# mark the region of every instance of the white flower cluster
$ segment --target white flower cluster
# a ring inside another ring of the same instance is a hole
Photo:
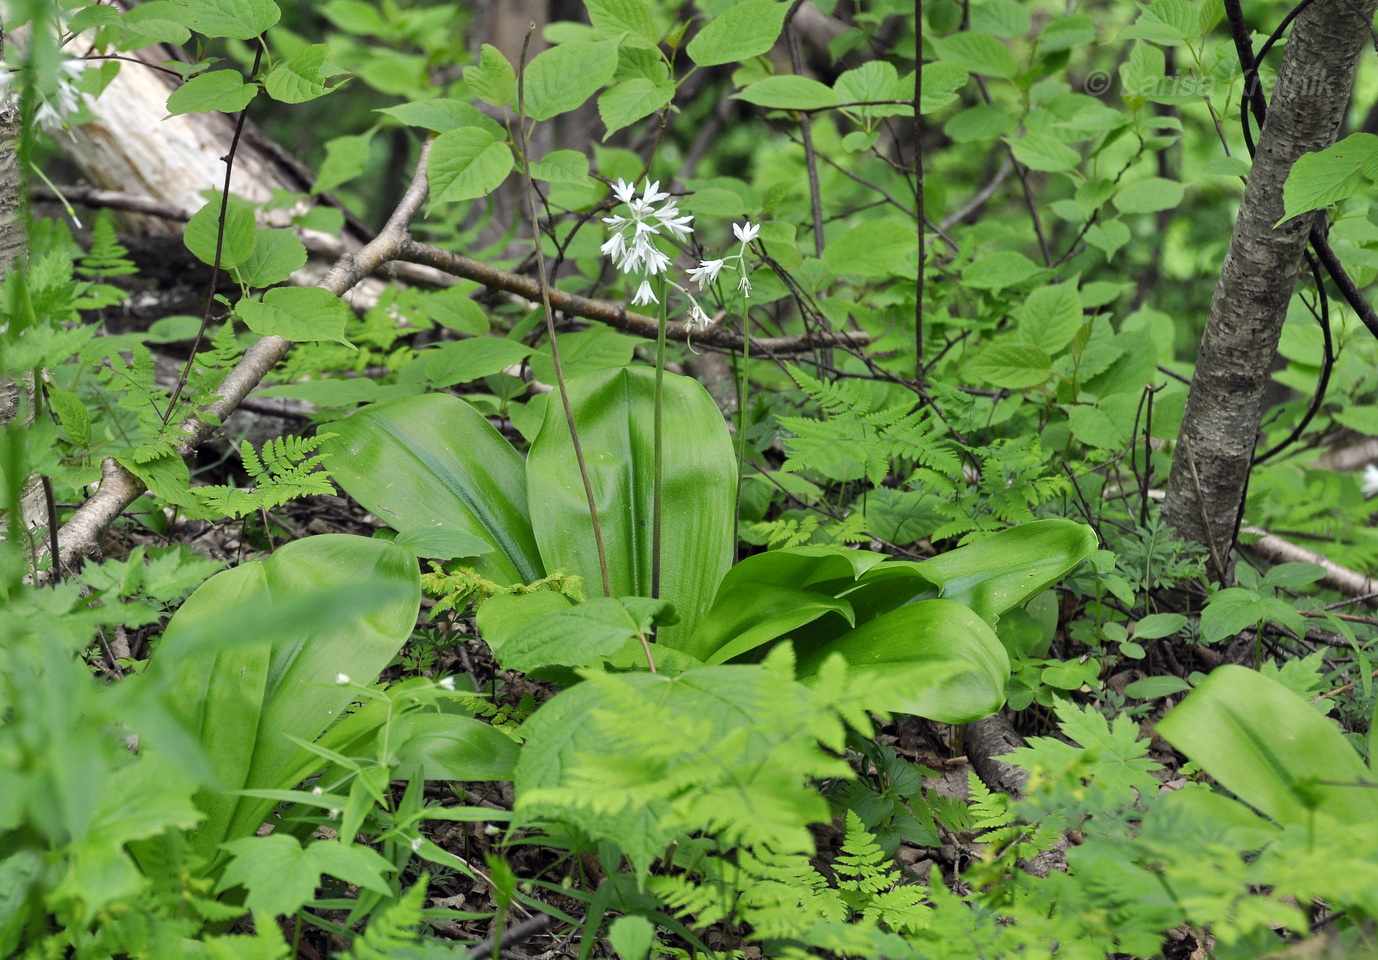
[[[627,275],[640,275],[641,280],[631,300],[632,305],[646,305],[659,302],[649,278],[665,274],[671,264],[671,259],[654,245],[653,238],[668,235],[679,241],[687,240],[693,231],[691,215],[681,215],[677,202],[661,191],[659,182],[645,181],[640,197],[636,196],[635,186],[620,179],[613,185],[614,196],[629,209],[629,216],[615,215],[603,218],[613,232],[600,251],[611,258],[617,270]],[[742,246],[736,255],[722,259],[701,261],[699,267],[688,270],[689,277],[699,284],[699,290],[714,282],[725,264],[733,261],[741,276],[737,288],[749,297],[750,287],[746,266],[746,247],[759,233],[759,225],[748,223],[732,227]],[[679,290],[688,299],[690,316],[686,324],[692,328],[708,329],[712,321],[696,298],[677,283],[667,278],[665,282]]]

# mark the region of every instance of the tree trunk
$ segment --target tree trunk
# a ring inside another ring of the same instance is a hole
[[[1293,25],[1218,284],[1213,297],[1171,471],[1162,514],[1182,538],[1208,547],[1215,576],[1226,578],[1263,411],[1264,392],[1310,229],[1317,214],[1308,214],[1274,227],[1283,215],[1283,184],[1296,159],[1332,145],[1348,103],[1358,57],[1369,41],[1369,25],[1378,0],[1318,0],[1305,9]]]

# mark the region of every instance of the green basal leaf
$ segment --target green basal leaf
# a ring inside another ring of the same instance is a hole
[[[797,665],[802,677],[813,676],[831,654],[840,654],[847,662],[850,673],[892,679],[899,675],[910,681],[903,686],[904,692],[877,706],[890,711],[914,714],[949,723],[968,723],[997,711],[1004,702],[1004,690],[1009,674],[1009,656],[989,625],[968,607],[949,599],[922,600],[882,615],[802,657]]]
[[[1157,733],[1199,765],[1229,791],[1283,825],[1306,825],[1313,813],[1322,813],[1357,828],[1373,823],[1378,816],[1378,793],[1369,786],[1374,776],[1333,723],[1300,696],[1273,679],[1240,666],[1228,665],[1217,668],[1179,705],[1156,725]]]
[[[504,585],[533,582],[545,575],[527,511],[524,463],[520,455],[474,407],[450,395],[428,394],[363,408],[327,428],[338,436],[322,445],[331,455],[332,473],[343,489],[367,509],[400,531],[441,529],[476,537],[492,548],[471,564],[481,575]]]
[[[1066,576],[1096,549],[1096,536],[1088,526],[1068,520],[1050,519],[1022,524],[919,563],[918,569],[924,572],[933,571],[943,584],[942,596],[968,605],[990,623],[1003,612],[1021,605]]]
[[[667,373],[664,379],[661,597],[673,603],[681,623],[660,630],[659,641],[677,647],[677,637],[688,636],[710,605],[718,585],[730,565],[733,545],[732,507],[736,486],[736,460],[720,411],[702,386],[689,378]],[[569,379],[569,394],[596,503],[614,596],[649,596],[651,592],[654,369],[629,367]],[[600,592],[602,582],[587,500],[570,439],[562,403],[552,397],[527,462],[527,486],[532,523],[546,570],[581,575],[590,595]]]
[[[220,782],[198,800],[208,817],[191,835],[192,846],[202,857],[213,858],[224,839],[251,835],[269,814],[274,802],[236,796],[235,789],[291,789],[312,756],[292,740],[312,741],[343,715],[356,693],[336,681],[340,674],[367,684],[389,663],[410,634],[419,610],[420,590],[414,553],[383,541],[343,535],[323,535],[288,543],[263,562],[250,562],[215,575],[190,596],[166,628],[148,681],[163,686],[213,765]]]

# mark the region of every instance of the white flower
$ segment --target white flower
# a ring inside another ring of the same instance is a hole
[[[687,271],[690,279],[698,283],[700,291],[716,281],[719,273],[725,262],[723,259],[701,261],[700,266],[696,268],[692,268]]]
[[[733,224],[732,228],[735,236],[744,244],[750,243],[758,237],[760,228],[760,224],[753,224],[749,221],[742,225]]]
[[[456,688],[455,676],[448,676],[438,681],[438,686],[449,691],[454,691]]]
[[[632,305],[647,305],[653,303],[659,303],[658,299],[655,295],[648,280],[643,279],[638,288],[631,301]]]
[[[341,672],[336,675],[335,682],[339,685],[347,685],[351,683],[350,677],[346,674]]]
[[[1378,494],[1378,465],[1372,464],[1367,464],[1364,469],[1361,487],[1363,494],[1367,497],[1372,497]]]
[[[690,316],[685,325],[691,329],[696,328],[706,330],[712,325],[712,321],[697,301],[690,297]]]
[[[745,274],[739,279],[738,288],[746,299],[750,297],[751,284],[749,278]]]
[[[323,795],[323,789],[318,786],[314,786],[311,791],[312,795],[318,797]]]
[[[668,235],[683,241],[692,233],[692,215],[681,215],[677,203],[671,199],[669,194],[661,191],[659,182],[646,182],[639,198],[635,196],[634,187],[619,179],[613,186],[613,194],[629,208],[630,216],[614,215],[602,219],[614,232],[601,247],[601,252],[611,258],[619,271],[628,274],[638,273],[656,275],[666,271],[671,260],[654,246],[653,237]]]
[[[424,842],[422,837],[418,836],[411,841],[411,848],[414,852],[418,852],[421,848]]]

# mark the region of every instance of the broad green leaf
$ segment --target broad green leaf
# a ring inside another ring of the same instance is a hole
[[[859,67],[844,72],[834,84],[834,90],[842,102],[852,102],[896,100],[912,100],[914,92],[912,86],[907,90],[902,89],[898,74],[893,64],[880,60],[872,60]],[[846,108],[863,117],[879,117],[897,115],[912,116],[912,105],[899,104]]]
[[[489,724],[469,717],[450,713],[407,713],[395,722],[390,741],[397,744],[397,779],[418,775],[428,780],[469,781],[511,780],[515,773],[518,746],[513,739]],[[486,818],[494,812],[485,810]]]
[[[1005,39],[1023,38],[1031,29],[1031,18],[1026,8],[1015,0],[987,0],[981,3],[972,5],[970,12],[970,29]]]
[[[990,140],[1003,135],[1016,127],[1019,121],[1018,115],[1006,108],[992,104],[979,104],[954,115],[943,125],[944,132],[957,143],[967,143],[982,140]]]
[[[924,66],[923,86],[920,108],[924,115],[934,112],[957,100],[959,90],[966,85],[970,78],[968,71],[956,63],[945,61],[936,61]]]
[[[438,522],[431,526],[423,528],[408,528],[398,531],[392,542],[410,549],[420,557],[447,561],[459,558],[472,558],[495,550],[492,544],[476,536],[446,527]]]
[[[343,489],[368,510],[398,531],[437,527],[475,536],[495,548],[470,564],[483,576],[504,585],[533,582],[544,575],[526,506],[525,473],[522,457],[473,406],[446,394],[428,394],[363,408],[327,428],[338,436],[322,445],[331,455],[332,474]]]
[[[513,158],[507,143],[495,140],[489,132],[477,127],[465,127],[442,133],[433,143],[427,166],[432,191],[431,208],[446,202],[475,199],[491,193],[503,182],[513,165]]]
[[[234,113],[243,110],[259,91],[255,84],[246,84],[238,71],[231,69],[212,70],[187,81],[169,96],[167,105],[170,115],[212,111]]]
[[[225,213],[225,226],[220,248],[220,265],[222,269],[231,269],[248,259],[254,250],[256,241],[256,224],[253,212],[247,203],[231,195]],[[184,231],[184,243],[197,258],[210,265],[215,265],[221,208],[221,195],[216,193],[209,202],[191,217]]]
[[[270,72],[264,81],[266,93],[276,100],[287,103],[301,103],[316,99],[329,92],[326,83],[327,79],[339,72],[335,67],[325,65],[331,51],[325,44],[313,44],[302,48]]]
[[[407,125],[419,127],[439,133],[444,133],[464,127],[476,127],[488,132],[493,140],[503,140],[506,135],[504,128],[494,120],[482,113],[470,103],[453,99],[441,98],[430,100],[408,102],[385,108],[379,108],[377,112],[388,115]]]
[[[751,84],[732,96],[750,103],[767,108],[807,110],[823,109],[835,106],[840,101],[836,93],[829,87],[813,79],[790,75],[768,77]]]
[[[603,38],[620,38],[624,47],[651,50],[656,50],[661,35],[647,0],[586,0],[590,21]]]
[[[655,926],[644,917],[632,915],[619,917],[608,928],[608,940],[621,960],[644,960],[649,954],[654,938]]]
[[[967,285],[981,289],[999,290],[1025,282],[1039,273],[1040,269],[1027,257],[1015,251],[997,251],[977,258],[962,271],[962,278]]]
[[[1063,172],[1075,169],[1082,160],[1078,152],[1054,137],[1043,133],[1031,132],[1018,139],[1006,138],[1017,160],[1030,169],[1043,172]]]
[[[932,39],[931,43],[940,60],[955,63],[970,72],[1003,79],[1012,79],[1018,70],[1014,57],[1001,41],[988,34],[966,31],[946,37]]]
[[[988,624],[966,605],[946,599],[922,600],[877,617],[802,658],[798,664],[801,677],[813,676],[831,654],[842,654],[851,673],[881,677],[897,674],[910,679],[903,695],[877,706],[890,711],[908,713],[950,723],[967,723],[991,714],[1002,706],[1010,668],[1007,652]]]
[[[1065,577],[1096,550],[1096,536],[1090,527],[1069,520],[1049,519],[1022,524],[924,561],[916,565],[921,572],[933,572],[943,584],[942,596],[966,604],[989,622],[1005,611],[1021,605]]]
[[[252,253],[232,270],[232,275],[240,282],[250,287],[264,288],[286,281],[292,273],[301,268],[306,262],[307,252],[303,243],[289,229],[266,229],[256,231]]]
[[[1187,698],[1156,725],[1157,733],[1199,765],[1229,791],[1283,825],[1309,825],[1312,811],[1328,815],[1356,828],[1366,828],[1378,818],[1378,792],[1363,784],[1372,782],[1372,773],[1334,724],[1300,696],[1273,679],[1238,665],[1217,667]]]
[[[1019,335],[1025,340],[1052,355],[1062,350],[1083,326],[1083,310],[1075,282],[1066,282],[1037,289],[1030,293],[1018,311]]]
[[[190,27],[208,37],[250,40],[260,35],[278,22],[280,13],[277,3],[272,0],[186,0],[186,6],[190,14]]]
[[[1187,619],[1184,615],[1168,613],[1169,614],[1153,614],[1146,616],[1137,622],[1134,631],[1134,637],[1138,640],[1157,639],[1174,635],[1184,628],[1187,624]]]
[[[246,297],[235,304],[235,311],[254,332],[264,335],[276,335],[292,341],[330,340],[345,343],[344,330],[350,311],[336,295],[318,287],[278,287],[265,292],[262,302]]]
[[[665,107],[675,94],[674,81],[666,80],[656,83],[643,77],[635,77],[611,87],[601,93],[598,99],[598,110],[606,129],[604,140],[622,128]]]
[[[510,366],[521,363],[534,349],[516,341],[495,337],[474,337],[468,339],[445,343],[437,349],[423,353],[427,377],[437,389],[477,380],[500,372]]]
[[[1103,450],[1118,450],[1125,446],[1129,441],[1132,422],[1117,421],[1097,406],[1086,404],[1078,404],[1065,406],[1071,431],[1074,437],[1091,447]]]
[[[643,341],[617,332],[604,325],[594,325],[589,330],[556,334],[562,362],[566,375],[580,375],[625,366],[630,363],[635,350]],[[543,350],[531,358],[531,371],[534,378],[544,383],[556,383],[552,359],[548,350]]]
[[[571,150],[557,150],[549,153],[531,165],[531,178],[549,182],[585,185],[589,183],[589,163],[587,155],[579,151]]]
[[[563,43],[543,52],[529,63],[525,72],[525,116],[536,120],[545,120],[577,108],[599,89],[611,81],[618,62],[618,40]]]
[[[734,534],[731,513],[736,487],[736,459],[719,408],[700,384],[686,377],[665,374],[663,397],[663,510],[660,597],[673,603],[681,622],[660,629],[659,641],[676,647],[676,637],[688,636],[710,605],[718,585],[730,565]],[[600,521],[614,596],[651,596],[654,371],[644,367],[629,367],[571,378],[567,385]],[[602,581],[584,487],[572,449],[562,403],[553,397],[527,461],[527,487],[533,528],[547,570],[579,574],[591,596],[601,592]]]
[[[510,105],[515,99],[517,88],[516,73],[504,54],[494,46],[486,43],[481,46],[479,65],[466,67],[462,74],[471,92],[480,99],[494,106],[502,107]]]
[[[551,666],[575,667],[595,664],[622,649],[627,641],[642,635],[649,637],[655,622],[665,613],[666,602],[633,597],[615,598],[600,597],[574,605],[558,594],[535,594],[496,596],[484,602],[479,613],[478,622],[481,633],[500,665],[505,669],[529,671]]]
[[[131,49],[162,43],[183,44],[189,40],[190,13],[185,7],[165,0],[150,0],[127,11],[119,18],[125,30],[124,44]],[[101,11],[114,11],[111,7],[91,6],[80,12],[69,24],[74,31],[82,32],[89,27],[79,25],[78,18],[83,13]]]
[[[686,51],[696,64],[703,66],[717,65],[742,61],[767,53],[779,38],[790,4],[773,0],[746,0],[738,3],[719,16],[708,19],[699,32],[688,44]]]
[[[690,638],[684,651],[708,663],[723,663],[783,636],[798,627],[831,613],[838,614],[850,627],[856,623],[851,606],[847,601],[827,594],[789,586],[739,580],[730,584],[726,582],[718,592],[713,606]]]
[[[868,220],[829,242],[824,252],[823,260],[836,274],[864,277],[885,276],[918,248],[917,226],[913,223],[894,220]]]
[[[412,631],[419,608],[420,592],[414,553],[383,541],[344,535],[318,535],[284,545],[263,562],[253,561],[215,575],[190,596],[168,625],[147,680],[165,688],[192,735],[198,738],[220,781],[198,801],[208,816],[191,836],[194,851],[211,858],[225,839],[252,835],[271,811],[274,802],[236,796],[237,789],[283,789],[295,787],[314,759],[291,739],[313,741],[342,715],[356,692],[335,682],[340,673],[367,684],[390,662]]]
[[[1157,177],[1151,177],[1124,186],[1116,194],[1113,200],[1115,206],[1122,214],[1135,214],[1155,212],[1174,208],[1182,202],[1186,188],[1181,182]]]
[[[1034,345],[1020,342],[993,343],[965,365],[967,371],[995,385],[1010,389],[1023,389],[1044,383],[1052,374],[1051,359],[1046,352]]]
[[[306,902],[314,898],[324,873],[378,894],[387,895],[392,892],[383,875],[396,871],[392,864],[371,848],[360,844],[346,845],[339,840],[314,840],[304,849],[293,836],[280,832],[261,837],[245,837],[226,844],[225,849],[232,857],[216,889],[220,892],[241,885],[248,891],[244,902],[255,914],[267,917],[296,913]]]
[[[1094,43],[1096,39],[1095,23],[1087,13],[1075,13],[1048,19],[1038,39],[1038,50],[1041,55],[1072,49]]]
[[[899,220],[868,220],[828,243],[823,252],[823,260],[834,273],[859,277],[884,277],[919,247],[918,226]]]
[[[1378,176],[1378,137],[1370,133],[1354,133],[1322,151],[1305,154],[1297,160],[1289,172],[1284,187],[1284,220],[1339,202],[1371,188]]]
[[[312,188],[313,195],[329,191],[360,176],[363,172],[369,158],[373,132],[337,137],[325,142],[326,156],[322,163]]]

